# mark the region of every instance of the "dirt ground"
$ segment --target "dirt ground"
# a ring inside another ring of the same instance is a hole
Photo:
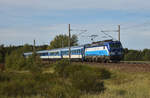
[[[103,67],[107,68],[111,70],[115,70],[114,69],[128,72],[150,72],[150,64],[140,63],[132,63],[134,64],[130,63],[91,63],[87,62],[89,63],[82,63],[88,65],[95,67]]]

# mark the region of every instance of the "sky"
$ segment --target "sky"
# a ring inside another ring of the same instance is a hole
[[[122,26],[121,27],[121,41],[124,48],[135,49],[140,50],[146,48],[150,48],[150,12],[150,0],[0,0],[0,44],[4,44],[6,46],[10,45],[14,45],[33,44],[33,40],[35,39],[37,45],[49,44],[52,39],[57,35],[62,34],[68,34],[68,24],[71,24],[71,34],[76,34],[79,39],[79,44],[84,44],[93,42],[89,36],[92,35],[99,35],[93,40],[96,41],[107,39],[111,39],[100,31],[104,30],[109,32],[104,32],[110,35],[116,40],[117,40],[118,33],[113,31],[118,29],[118,25]]]

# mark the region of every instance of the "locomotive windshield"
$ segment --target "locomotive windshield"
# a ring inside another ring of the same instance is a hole
[[[110,46],[112,48],[122,48],[121,44],[119,43],[111,43]]]

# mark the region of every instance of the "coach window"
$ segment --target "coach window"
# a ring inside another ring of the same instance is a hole
[[[76,54],[76,50],[74,50],[74,54]]]
[[[57,52],[56,54],[58,57],[59,53],[59,52]]]
[[[70,52],[66,51],[66,55],[70,54],[68,53]]]
[[[73,50],[72,49],[71,54],[73,54]]]
[[[65,55],[67,55],[67,51],[65,51]]]
[[[81,52],[81,50],[79,50],[79,55]]]
[[[75,54],[75,50],[73,50],[73,54]]]

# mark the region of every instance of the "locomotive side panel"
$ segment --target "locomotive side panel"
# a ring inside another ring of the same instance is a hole
[[[99,62],[97,61],[101,62],[105,62],[105,60],[109,58],[109,52],[107,48],[107,46],[98,46],[96,47],[91,47],[85,48],[85,60],[88,61],[92,61]]]

